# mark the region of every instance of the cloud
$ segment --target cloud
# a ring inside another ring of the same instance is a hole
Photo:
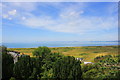
[[[2,15],[4,19],[12,20],[12,17],[15,16],[17,11],[16,10],[13,10],[9,11],[5,14]]]
[[[22,22],[23,25],[33,28],[35,28],[40,29],[38,28],[47,29],[53,31],[60,32],[73,33],[82,34],[89,33],[87,34],[91,33],[98,32],[96,31],[108,30],[116,27],[117,29],[117,23],[116,19],[113,18],[115,17],[106,17],[108,18],[98,17],[90,16],[88,17],[82,16],[83,12],[84,12],[83,10],[81,15],[81,11],[78,12],[74,11],[64,11],[66,12],[62,12],[59,14],[59,18],[55,19],[52,19],[50,16],[36,17],[37,16],[33,17],[27,19],[23,21],[25,22]]]
[[[8,15],[7,14],[3,14],[3,18],[6,18],[4,19],[8,18]]]
[[[67,4],[59,3],[43,3],[42,7],[43,6],[52,6],[58,10],[59,8],[59,12],[55,20],[55,18],[52,17],[54,16],[41,14],[40,15],[36,15],[33,13],[30,12],[39,12],[41,9],[39,5],[40,10],[39,8],[38,10],[38,3],[36,6],[36,3],[10,3],[5,5],[9,5],[12,8],[8,9],[8,6],[5,12],[5,13],[8,12],[7,14],[3,15],[3,17],[8,19],[11,20],[10,18],[13,18],[13,13],[16,23],[21,24],[28,27],[38,29],[45,29],[57,32],[73,33],[78,34],[90,34],[96,32],[104,31],[105,30],[109,30],[115,28],[117,28],[117,18],[114,16],[95,16],[89,15],[85,16],[84,14],[89,13],[88,11],[87,13],[86,7],[87,3],[77,3],[75,4],[71,3]],[[56,4],[60,5],[59,7],[57,6],[56,5]],[[29,7],[30,8],[24,8],[27,7],[25,6]],[[13,8],[17,7],[16,8],[16,9]],[[10,16],[11,14],[12,16],[12,17]],[[26,5],[24,6],[21,5]],[[66,5],[68,6],[65,6]],[[28,10],[29,9],[31,10]]]
[[[37,10],[37,4],[35,3],[30,3],[32,2],[28,3],[30,2],[25,3],[19,2],[10,2],[8,3],[3,3],[0,5],[2,8],[2,15],[3,19],[5,19],[12,20],[12,19],[17,21],[18,20],[24,20],[26,17],[27,15],[27,17],[32,14],[30,13],[35,10],[36,8]]]
[[[8,14],[11,15],[15,15],[17,11],[15,10],[11,10],[13,11],[8,11]]]
[[[36,9],[37,5],[36,3],[30,2],[25,2],[27,3],[21,2],[9,2],[11,3],[6,3],[7,6],[5,7],[8,8],[10,6],[11,9],[15,8],[21,10],[22,11],[26,11],[30,12]]]
[[[97,11],[101,8],[95,8],[91,7],[92,3],[3,3],[3,14],[2,16],[4,20],[3,21],[3,27],[6,26],[6,28],[11,28],[8,26],[10,26],[16,29],[15,27],[29,27],[24,29],[26,29],[25,36],[29,36],[31,34],[35,34],[33,33],[28,33],[30,32],[28,28],[34,28],[34,32],[37,28],[39,31],[39,32],[35,31],[38,33],[42,30],[40,29],[43,29],[48,31],[52,31],[52,33],[57,32],[61,32],[54,35],[60,35],[61,36],[56,39],[52,38],[49,38],[51,34],[49,35],[49,33],[51,32],[45,32],[47,34],[44,38],[43,36],[43,41],[52,39],[55,40],[91,40],[117,40],[117,31],[118,27],[117,23],[117,15],[114,13],[116,8],[115,5],[110,5],[106,7],[105,8],[103,4],[103,12],[99,12]],[[41,40],[40,38],[36,36],[37,38],[38,39],[34,38],[32,39]],[[10,20],[9,23],[5,19]],[[67,33],[65,36],[64,33]],[[64,35],[62,37],[62,35],[59,34],[62,34]],[[100,17],[99,15],[98,13],[100,13]],[[9,41],[11,40],[7,39],[5,40],[9,40]],[[20,34],[19,31],[18,34]],[[40,35],[42,35],[41,34],[37,34]],[[69,36],[66,36],[67,34]],[[20,38],[22,37],[21,35]],[[74,36],[76,37],[71,37]],[[30,40],[33,41],[35,40]],[[13,39],[15,39],[14,37]]]
[[[23,20],[25,20],[27,18],[23,16],[22,19]]]
[[[10,18],[9,16],[8,20],[12,20],[11,16]]]

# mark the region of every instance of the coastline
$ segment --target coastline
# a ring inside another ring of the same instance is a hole
[[[42,42],[36,42],[26,43],[28,42],[24,43],[3,43],[1,44],[9,48],[36,48],[40,46],[53,47],[82,47],[87,46],[85,47],[90,46],[110,46],[119,45],[118,41],[114,42],[116,41],[112,42],[114,41],[46,41]]]
[[[65,48],[65,47],[68,47],[71,48],[74,47],[77,48],[77,47],[80,48],[80,47],[109,47],[109,46],[120,46],[120,45],[105,45],[105,46],[98,46],[96,45],[96,46],[64,46],[64,47],[48,47],[48,48]],[[28,47],[28,48],[38,48],[39,46],[38,47]],[[12,49],[8,47],[8,49]],[[22,49],[21,47],[17,47]],[[17,49],[17,48],[13,48],[13,49]],[[25,48],[27,48],[26,46]],[[47,47],[47,46],[46,46]],[[23,47],[24,48],[24,47]]]

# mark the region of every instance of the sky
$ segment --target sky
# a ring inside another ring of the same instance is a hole
[[[111,41],[118,40],[118,3],[116,2],[3,2],[0,6],[2,6],[2,42],[8,43],[25,42],[31,42],[50,41]]]
[[[119,2],[119,0],[2,0],[2,2]]]

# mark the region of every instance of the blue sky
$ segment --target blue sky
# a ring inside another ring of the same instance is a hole
[[[118,3],[112,2],[55,2],[57,3],[49,2],[30,2],[32,3],[24,2],[11,2],[5,3],[6,2],[2,3],[2,28],[3,42],[9,43],[16,42],[31,42],[50,41],[110,41],[117,40],[118,36]]]

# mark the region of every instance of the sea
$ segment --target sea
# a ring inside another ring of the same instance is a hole
[[[1,45],[3,45],[9,48],[35,48],[40,46],[53,47],[74,47],[89,46],[106,46],[119,45],[119,43],[118,45],[119,41],[41,41],[43,42],[38,42],[24,43],[1,43]]]

